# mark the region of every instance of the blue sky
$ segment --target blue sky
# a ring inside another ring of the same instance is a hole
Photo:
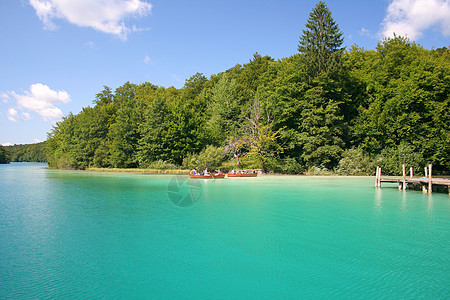
[[[318,1],[302,0],[250,1],[108,0],[1,0],[0,8],[0,145],[31,143],[45,140],[53,125],[69,112],[77,113],[84,107],[92,105],[92,101],[105,85],[115,89],[128,81],[139,84],[147,81],[160,86],[182,88],[186,79],[199,71],[207,76],[227,70],[238,63],[245,64],[255,52],[278,59],[290,56],[297,52],[298,41],[310,12]],[[392,31],[406,36],[428,49],[450,46],[450,0],[331,0],[326,2],[345,37],[345,46],[356,44],[367,49],[374,49],[383,36],[392,35]]]

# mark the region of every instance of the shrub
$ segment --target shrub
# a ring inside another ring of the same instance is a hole
[[[363,152],[363,150],[359,148],[355,148],[344,151],[342,159],[339,162],[338,166],[335,172],[340,175],[370,175],[374,173],[376,166],[376,162]]]
[[[146,164],[145,168],[149,169],[168,170],[176,170],[181,168],[178,165],[168,162],[161,160],[157,160],[159,161],[150,162],[147,166]]]
[[[298,162],[295,158],[278,159],[271,157],[269,157],[264,160],[265,161],[266,169],[269,172],[288,174],[299,174],[304,172],[305,170],[304,166]]]
[[[202,170],[206,168],[213,170],[219,168],[224,160],[224,151],[222,147],[217,147],[210,145],[203,150],[198,154],[191,153],[186,156],[183,161],[183,168],[190,169],[197,168],[198,170]]]
[[[328,169],[324,167],[321,167],[313,166],[307,169],[306,175],[334,175],[334,173]]]
[[[242,164],[243,169],[259,169],[261,168],[261,164],[257,155],[255,154],[248,154],[241,158],[240,161],[241,166]],[[236,159],[235,161],[235,166],[236,164]]]
[[[402,164],[406,164],[407,168],[412,167],[416,170],[421,170],[424,165],[424,160],[422,154],[414,151],[414,148],[409,144],[405,142],[401,142],[397,147],[388,148],[382,151],[382,152],[378,159],[380,165],[384,174],[393,175],[402,175]]]

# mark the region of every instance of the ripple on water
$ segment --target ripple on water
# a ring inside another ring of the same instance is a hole
[[[0,166],[0,190],[4,191],[0,200],[0,284],[1,298],[224,298],[374,298],[448,298],[449,260],[446,254],[450,247],[449,195],[424,196],[419,192],[401,192],[388,188],[377,190],[373,189],[373,178],[281,176],[265,176],[243,180],[199,181],[201,196],[193,206],[177,207],[168,197],[168,184],[173,176],[153,176],[50,171],[41,167],[31,166],[16,169]]]

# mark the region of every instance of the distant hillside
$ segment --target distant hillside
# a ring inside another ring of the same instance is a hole
[[[4,147],[8,151],[11,162],[47,162],[47,160],[45,152],[46,142],[39,142],[41,143],[29,144],[22,144]]]

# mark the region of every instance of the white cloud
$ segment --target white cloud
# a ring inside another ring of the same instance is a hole
[[[152,4],[141,0],[29,0],[30,4],[35,10],[38,17],[44,24],[44,29],[54,30],[58,28],[53,22],[54,19],[63,19],[71,23],[81,27],[89,27],[102,32],[115,35],[125,40],[129,32],[144,30],[135,26],[128,27],[124,21],[131,16],[142,17],[147,15],[151,12]]]
[[[31,117],[30,113],[26,112],[23,112],[22,114],[22,118],[25,120],[30,120],[31,118]]]
[[[6,142],[1,145],[3,146],[10,146],[14,145],[10,142]]]
[[[42,142],[40,139],[33,139],[33,143],[37,143]]]
[[[439,28],[441,33],[445,36],[450,36],[450,0],[393,0],[389,5],[387,9],[387,14],[383,22],[383,26],[382,35],[386,37],[392,37],[394,33],[397,35],[406,36],[412,40],[417,40],[423,35],[423,31],[432,27]]]
[[[9,99],[10,99],[9,95],[5,93],[1,93],[0,95],[0,99],[1,98],[3,99],[3,103],[8,103]]]
[[[9,110],[8,108],[7,114],[7,118],[12,122],[16,122],[19,120],[17,120],[19,116],[18,111],[16,109],[12,108],[10,108]]]
[[[15,92],[9,92],[12,97],[16,99],[17,103],[19,109],[26,109],[38,113],[46,121],[61,118],[63,114],[61,110],[55,105],[70,102],[71,100],[69,94],[65,91],[56,91],[51,89],[46,85],[39,83],[30,85],[30,91],[27,91],[23,94],[18,94]],[[11,114],[8,110],[8,119],[14,122],[17,122],[18,113],[15,108],[11,108]],[[31,114],[24,112],[21,117],[26,120],[31,118]],[[10,116],[16,120],[14,121],[10,118]],[[16,114],[12,114],[15,110]]]

